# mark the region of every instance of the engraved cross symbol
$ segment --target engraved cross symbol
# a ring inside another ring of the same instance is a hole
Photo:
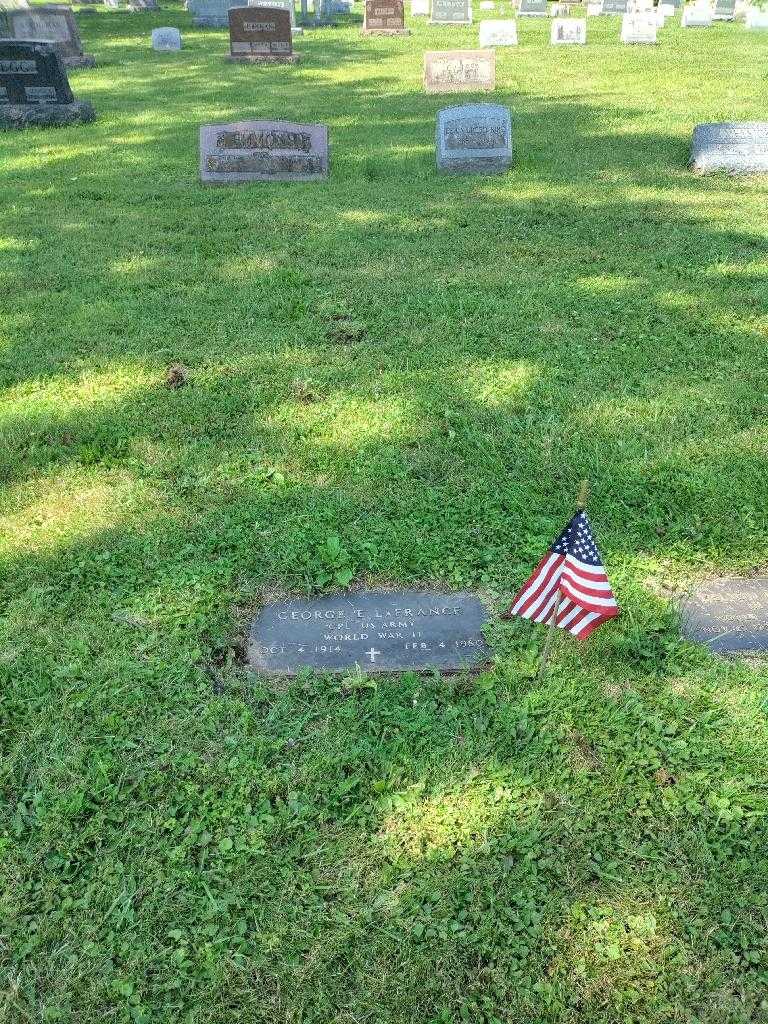
[[[378,651],[372,647],[368,652],[364,652],[370,656],[371,663],[375,663],[375,656],[383,652]]]

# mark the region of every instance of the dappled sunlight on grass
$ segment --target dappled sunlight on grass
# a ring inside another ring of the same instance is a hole
[[[481,849],[492,831],[503,825],[506,831],[528,826],[541,810],[544,799],[535,789],[501,785],[484,780],[479,771],[449,791],[424,795],[422,786],[416,785],[383,801],[383,808],[388,810],[375,837],[376,844],[388,859],[417,861],[426,860],[450,860],[463,852]]]
[[[144,391],[157,383],[145,367],[134,363],[116,363],[100,372],[88,371],[77,379],[59,376],[44,381],[26,381],[8,389],[0,397],[0,425],[7,419],[32,421],[41,415],[55,419],[64,418],[75,412],[91,412]]]
[[[129,473],[122,471],[105,474],[99,471],[74,470],[5,492],[3,505],[17,510],[0,516],[0,556],[22,555],[26,557],[44,555],[96,538],[107,530],[122,526],[134,515],[144,516],[154,500],[149,489],[135,481]]]
[[[501,407],[520,402],[540,372],[539,368],[528,363],[516,362],[510,364],[503,361],[488,361],[466,366],[461,378],[460,386],[468,398],[490,407]]]

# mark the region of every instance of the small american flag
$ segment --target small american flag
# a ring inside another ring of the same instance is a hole
[[[575,514],[544,556],[530,577],[518,593],[503,618],[518,616],[540,623],[549,623],[566,630],[579,639],[584,639],[603,622],[618,616],[619,610],[614,596],[585,511],[581,510]]]

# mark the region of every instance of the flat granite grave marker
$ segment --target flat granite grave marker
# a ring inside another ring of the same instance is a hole
[[[547,0],[520,0],[520,5],[518,11],[518,16],[523,17],[548,17],[549,13]]]
[[[501,46],[514,46],[518,45],[517,25],[514,19],[498,20],[486,20],[479,23],[479,44],[481,48]]]
[[[432,0],[431,24],[471,24],[473,19],[471,0]]]
[[[551,45],[586,45],[587,25],[586,19],[564,18],[554,19],[551,28]]]
[[[72,93],[61,58],[53,44],[34,41],[21,41],[2,39],[0,43],[0,129],[16,129],[34,125],[47,126],[90,122],[96,118],[91,103],[76,101]]]
[[[398,35],[409,35],[410,31],[405,26],[404,0],[365,0],[363,34],[391,36]]]
[[[229,61],[262,64],[296,64],[299,59],[298,55],[293,53],[290,14],[285,10],[272,7],[251,6],[245,7],[229,8],[230,46]]]
[[[627,14],[622,17],[621,42],[625,44],[655,44],[657,40],[657,19],[655,14]]]
[[[61,4],[44,4],[32,8],[0,9],[0,34],[10,39],[47,42],[54,46],[66,68],[85,68],[95,66],[95,58],[83,52],[81,39],[73,11],[69,6]]]
[[[686,638],[706,645],[715,654],[768,652],[768,576],[748,579],[741,578],[721,579],[701,583],[682,603],[682,633]]]
[[[289,12],[292,33],[294,36],[303,34],[303,28],[297,26],[296,19],[294,0],[248,0],[248,6],[272,7],[278,9],[285,10]]]
[[[328,128],[324,125],[261,120],[224,124],[203,125],[200,129],[200,180],[206,184],[237,184],[258,181],[320,181],[328,178]]]
[[[490,653],[481,629],[488,621],[490,615],[478,597],[466,593],[446,594],[412,591],[370,591],[344,595],[283,601],[266,605],[251,624],[248,647],[248,661],[251,669],[266,675],[294,675],[304,669],[326,672],[349,672],[358,668],[366,674],[432,670],[457,671],[479,667],[489,660]]]
[[[694,130],[690,162],[691,168],[700,174],[723,171],[736,175],[768,173],[768,122],[737,122],[698,125]]]
[[[437,167],[441,172],[464,174],[493,174],[506,172],[513,163],[511,117],[508,107],[495,104],[477,103],[449,107],[438,112],[436,136]]]
[[[153,30],[151,35],[152,47],[155,51],[164,52],[180,51],[182,47],[182,38],[178,29],[171,27],[161,27]]]
[[[452,51],[427,51],[424,55],[424,84],[426,93],[444,93],[486,91],[493,91],[495,87],[495,70],[496,62],[494,50],[456,50]]]

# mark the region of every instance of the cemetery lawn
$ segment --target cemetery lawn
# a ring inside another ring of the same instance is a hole
[[[765,179],[695,178],[685,166],[696,123],[766,118],[765,38],[738,25],[663,30],[658,48],[621,48],[618,18],[590,20],[587,48],[548,47],[549,23],[521,20],[518,50],[499,50],[496,94],[513,112],[516,166],[503,178],[438,178],[433,162],[436,111],[462,99],[422,94],[422,51],[476,46],[476,30],[412,25],[409,39],[360,38],[360,15],[297,39],[298,66],[266,69],[227,65],[227,33],[195,29],[178,3],[152,15],[99,11],[78,21],[98,68],[70,73],[75,95],[96,105],[95,125],[0,137],[1,597],[0,1021],[168,1024],[542,1024],[580,1021],[727,1024],[768,1020],[767,675],[763,662],[717,660],[680,637],[670,590],[715,573],[749,573],[768,563],[766,496],[768,288]],[[249,616],[266,597],[375,583],[478,590],[500,611],[569,516],[580,478],[593,480],[592,519],[624,614],[583,645],[561,639],[545,681],[535,678],[542,629],[517,622],[494,626],[495,665],[477,678],[305,678],[270,686],[243,672],[241,639]],[[333,166],[329,183],[203,189],[197,182],[197,126],[256,116],[329,124]],[[153,54],[148,34],[162,24],[182,28],[182,53]],[[177,361],[188,369],[184,387],[166,387],[166,368]]]

